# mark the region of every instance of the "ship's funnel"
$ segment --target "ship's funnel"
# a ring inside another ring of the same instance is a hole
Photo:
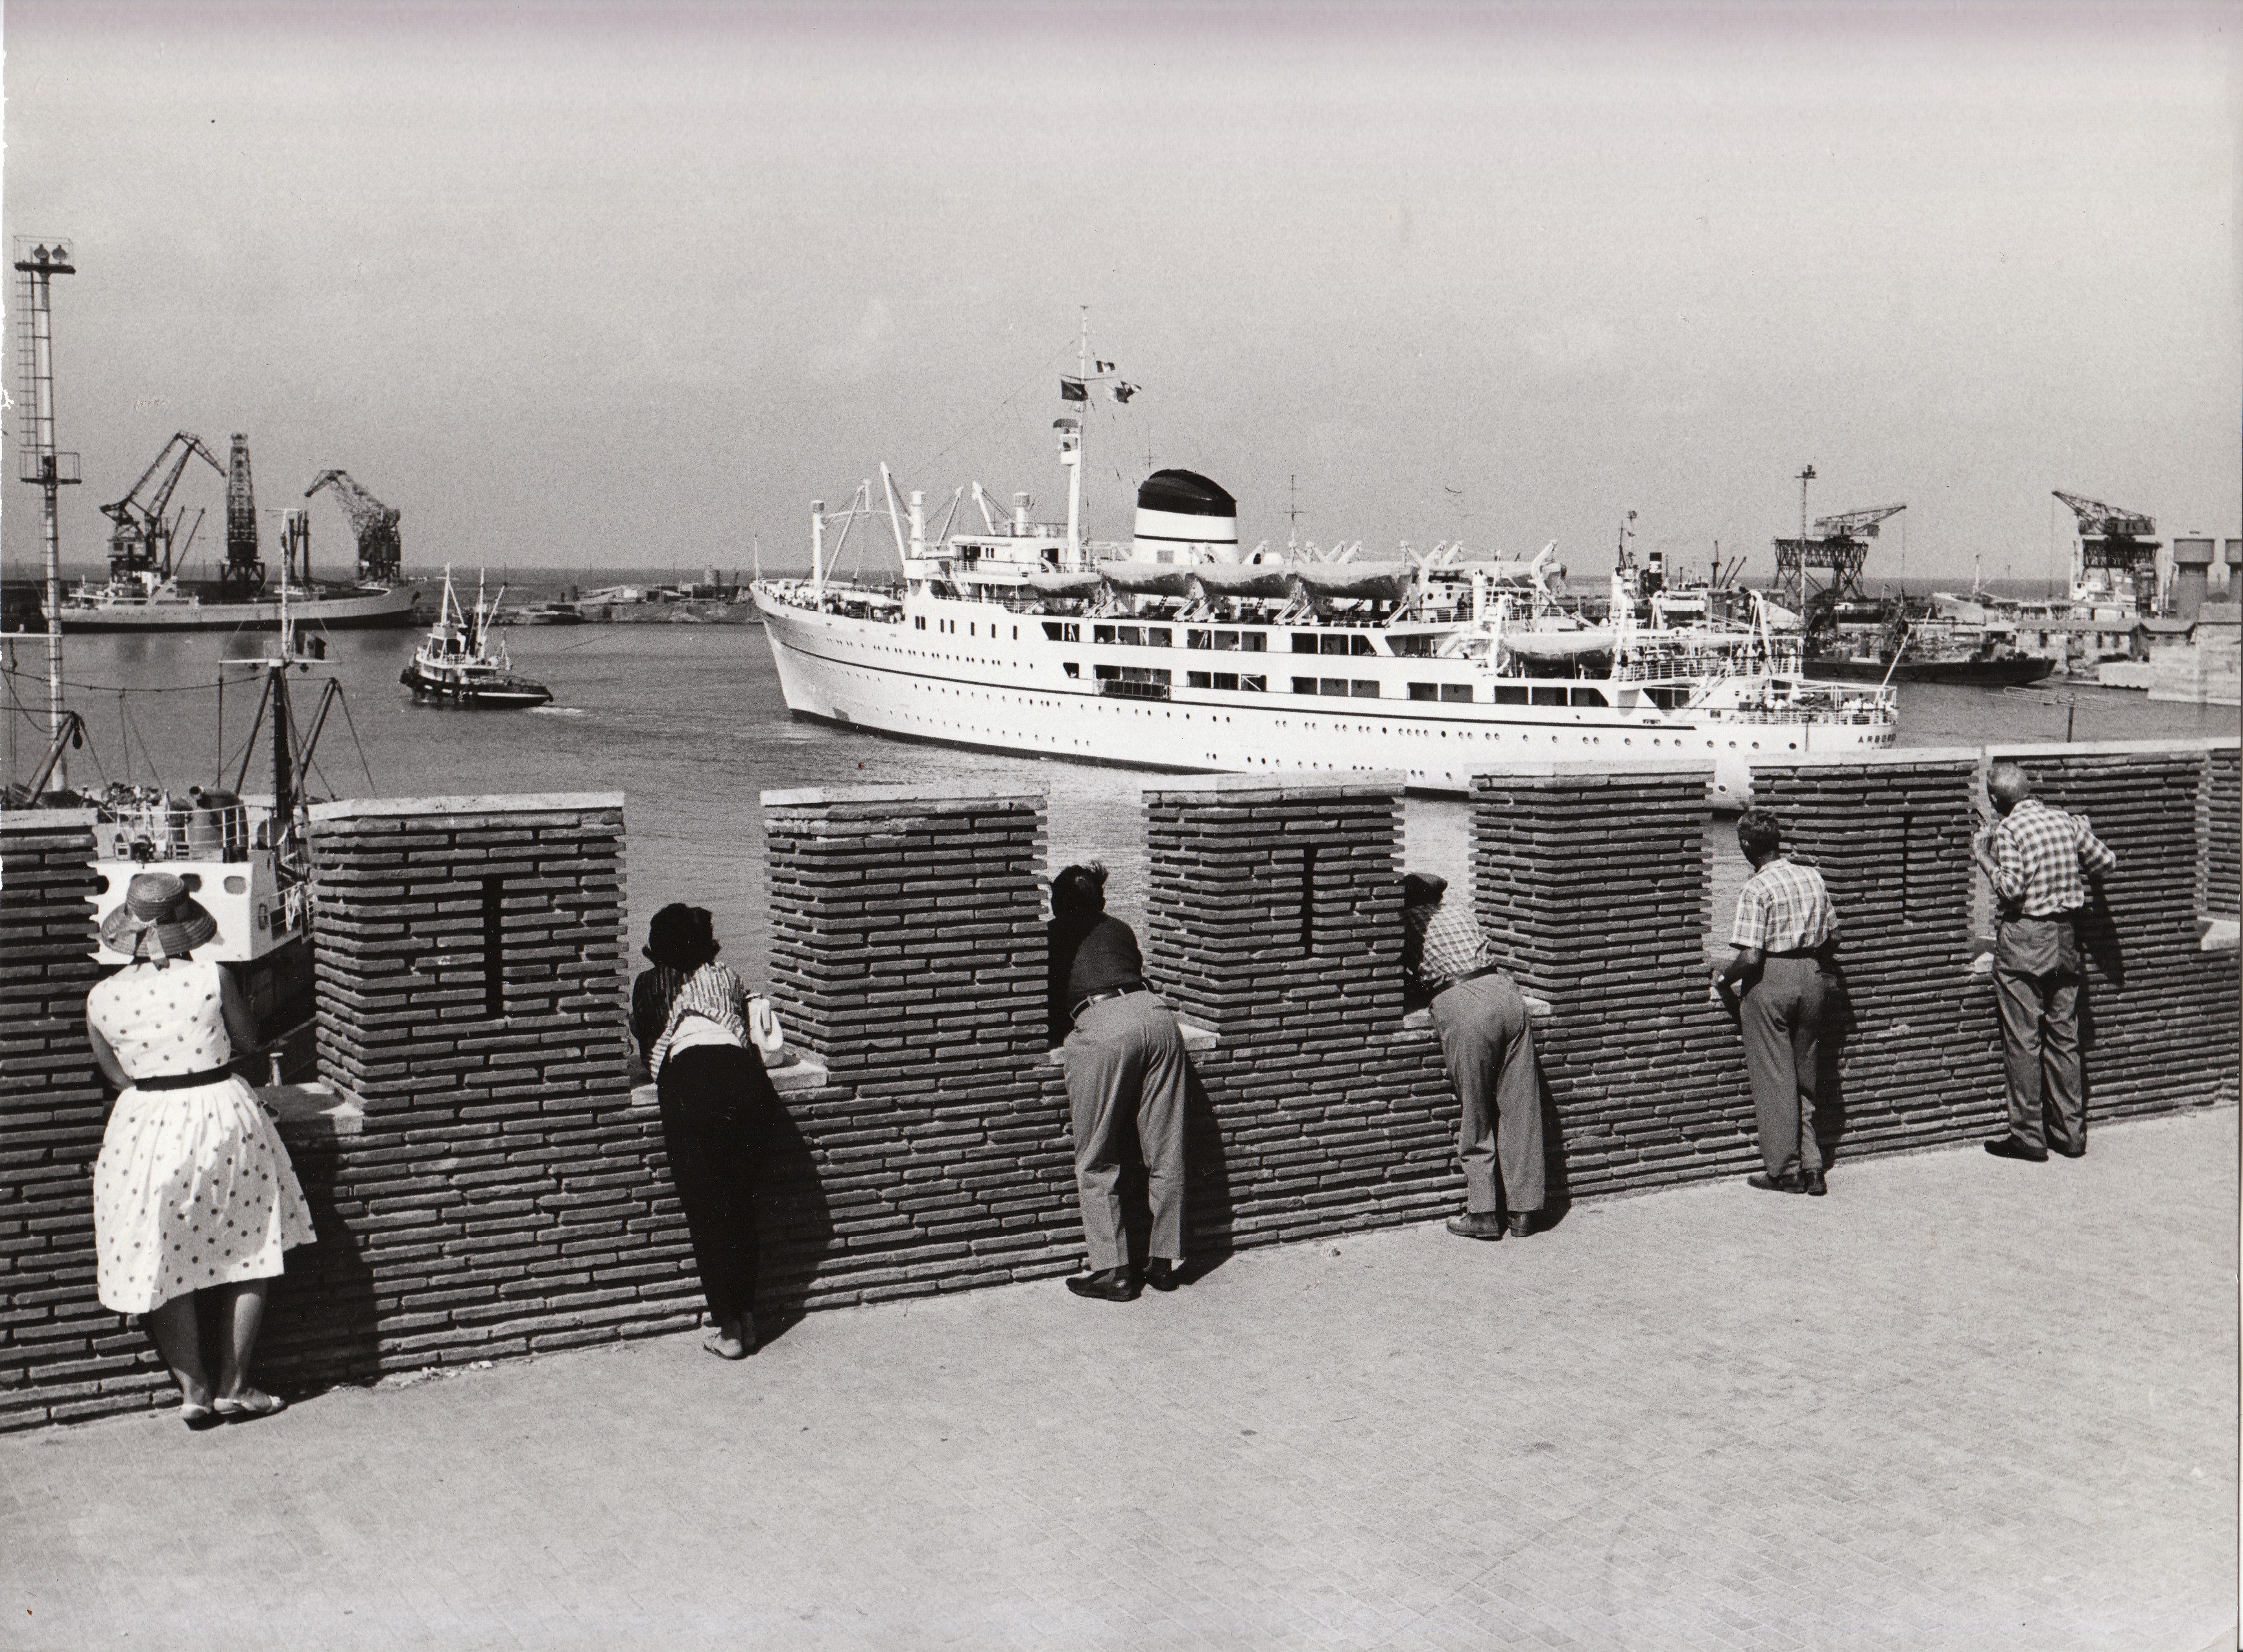
[[[1202,475],[1185,470],[1164,469],[1150,474],[1138,490],[1133,557],[1169,561],[1236,561],[1238,545],[1236,500],[1222,487]]]

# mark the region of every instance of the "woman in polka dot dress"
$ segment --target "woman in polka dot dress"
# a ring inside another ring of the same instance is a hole
[[[254,1046],[254,1024],[232,978],[219,964],[190,955],[216,934],[216,922],[172,873],[145,873],[131,879],[125,901],[102,923],[103,941],[134,961],[89,992],[86,1020],[95,1058],[105,1076],[120,1089],[94,1172],[98,1299],[111,1311],[143,1315],[182,1393],[182,1417],[191,1429],[272,1414],[286,1403],[247,1385],[246,1374],[271,1278],[283,1272],[283,1250],[314,1240],[311,1215],[284,1149],[250,1085],[226,1070],[236,1049]],[[214,1373],[202,1353],[196,1297],[210,1296],[221,1332]]]

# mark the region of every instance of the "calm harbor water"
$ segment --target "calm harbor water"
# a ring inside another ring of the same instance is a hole
[[[622,791],[626,796],[633,956],[652,912],[675,898],[711,907],[734,963],[759,975],[766,941],[758,795],[765,789],[814,785],[1000,783],[1047,793],[1053,862],[1101,858],[1113,869],[1109,903],[1132,923],[1142,915],[1141,772],[915,744],[792,719],[785,709],[761,628],[682,625],[597,626],[512,628],[506,635],[517,668],[552,687],[556,704],[536,712],[466,712],[414,706],[396,678],[417,638],[411,633],[336,635],[328,660],[296,681],[295,704],[308,715],[324,675],[342,682],[349,716],[333,715],[318,747],[313,790],[333,796],[454,796],[547,791]],[[69,702],[89,719],[92,744],[71,760],[75,785],[124,778],[177,787],[233,780],[256,706],[256,688],[232,673],[219,722],[219,661],[248,649],[212,635],[68,639]],[[1927,686],[1903,690],[1901,744],[1916,747],[2064,738],[2068,712],[2078,740],[2237,734],[2237,709],[2151,703],[2142,693],[2064,687],[2004,693]],[[44,747],[43,640],[9,636],[5,757],[10,778],[23,778]],[[1461,880],[1467,858],[1468,808],[1461,800],[1413,798],[1407,802],[1405,856],[1411,867]],[[260,757],[246,789],[266,790],[270,769]],[[1717,887],[1732,881],[1719,870],[1734,846],[1717,841]]]

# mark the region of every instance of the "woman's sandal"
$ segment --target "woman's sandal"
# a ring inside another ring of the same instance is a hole
[[[205,1406],[182,1401],[179,1409],[180,1419],[189,1431],[200,1432],[213,1428],[228,1420],[212,1406]]]
[[[219,1420],[228,1423],[252,1420],[276,1414],[286,1408],[287,1402],[277,1396],[255,1390],[245,1390],[243,1393],[230,1400],[223,1398],[213,1400],[213,1408]]]

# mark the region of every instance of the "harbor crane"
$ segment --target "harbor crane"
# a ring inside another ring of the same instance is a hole
[[[222,599],[253,599],[262,591],[266,577],[266,565],[259,554],[259,534],[247,435],[237,432],[232,436],[226,474],[226,531],[225,560],[221,567],[219,582]]]
[[[2146,614],[2155,611],[2157,598],[2156,522],[2148,515],[2060,490],[2052,490],[2054,497],[2071,510],[2077,520],[2080,544],[2074,585],[2088,583],[2085,576],[2093,570],[2128,577],[2134,587],[2137,612]]]
[[[1821,589],[1829,592],[1833,601],[1849,594],[1859,595],[1859,579],[1871,540],[1878,536],[1880,524],[1908,508],[1903,503],[1841,513],[1815,520],[1811,534],[1805,531],[1797,538],[1775,540],[1779,586],[1794,612],[1805,613],[1809,597],[1808,570],[1827,570],[1830,578]]]
[[[170,580],[173,571],[173,541],[178,521],[167,514],[170,501],[191,460],[199,456],[223,478],[226,469],[196,433],[182,431],[176,433],[122,499],[98,507],[112,521],[109,561],[111,578],[151,572],[159,580]]]
[[[359,580],[362,581],[389,581],[400,578],[401,564],[401,543],[399,532],[400,511],[383,504],[342,469],[323,470],[304,494],[307,500],[323,488],[332,487],[353,527],[357,543]]]

